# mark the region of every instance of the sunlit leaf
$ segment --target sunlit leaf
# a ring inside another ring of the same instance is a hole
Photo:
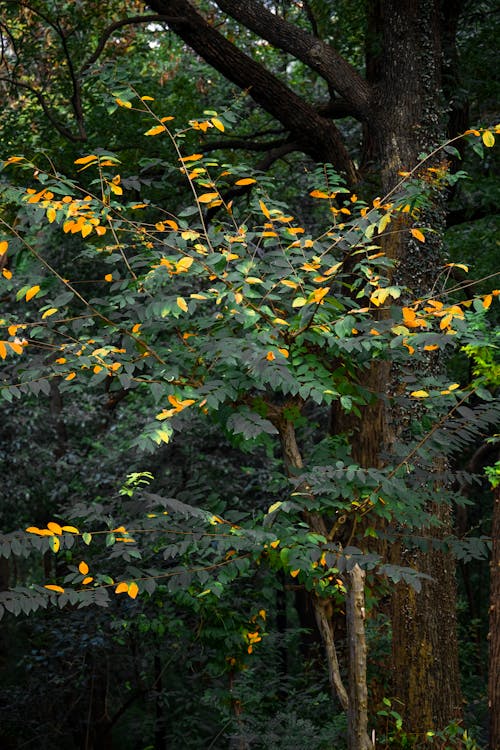
[[[423,390],[418,390],[410,393],[410,397],[411,396],[415,398],[426,398],[430,395],[427,391]]]
[[[129,586],[128,587],[128,594],[130,598],[134,599],[138,596],[139,588],[136,582],[131,582]]]
[[[224,124],[222,123],[220,119],[214,117],[214,118],[210,119],[215,128],[221,131],[222,132],[224,132],[225,128]]]
[[[238,180],[235,183],[236,186],[243,186],[253,184],[257,181],[253,178],[243,178]]]
[[[97,155],[92,154],[85,157],[82,157],[74,161],[75,164],[83,165],[88,164],[93,161],[97,161],[98,159]]]
[[[45,311],[42,315],[42,319],[45,319],[50,316],[54,314],[58,311],[58,308],[49,308],[49,309]]]
[[[65,589],[60,586],[56,585],[48,584],[50,585],[44,585],[44,588],[49,589],[47,590],[53,591],[59,593],[65,593]]]
[[[154,136],[159,134],[167,130],[166,126],[162,125],[158,125],[151,128],[143,134],[149,136]]]
[[[34,285],[27,290],[25,296],[26,301],[30,301],[31,299],[37,295],[40,290],[40,286],[38,285]]]
[[[182,297],[177,297],[177,298],[176,302],[178,307],[184,312],[188,312],[188,306],[186,300]]]
[[[79,572],[83,575],[87,575],[89,571],[89,567],[87,563],[85,561],[81,561],[79,564],[78,568]]]
[[[220,196],[218,192],[209,192],[203,194],[198,197],[198,201],[201,203],[208,203],[214,200],[219,198]]]
[[[62,527],[57,523],[52,521],[47,524],[47,528],[52,532],[55,534],[60,535],[62,534]]]
[[[115,593],[118,594],[128,592],[129,587],[128,583],[124,582],[119,582],[115,589]]]
[[[483,132],[482,137],[483,142],[486,147],[493,147],[495,143],[495,138],[492,132],[488,130],[487,130]]]
[[[422,243],[425,242],[425,237],[421,230],[420,230],[416,228],[411,228],[410,231],[413,237]]]

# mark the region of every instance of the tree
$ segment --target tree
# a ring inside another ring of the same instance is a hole
[[[288,133],[269,153],[268,162],[293,150],[303,151],[317,161],[330,161],[343,171],[349,182],[368,193],[369,176],[368,164],[383,164],[380,186],[384,191],[393,186],[397,170],[411,168],[419,152],[436,143],[440,137],[438,119],[441,105],[438,99],[439,83],[439,41],[441,28],[450,29],[450,24],[441,27],[437,4],[424,2],[420,6],[385,3],[371,7],[367,40],[367,72],[365,80],[327,43],[305,30],[307,21],[303,11],[289,22],[260,3],[218,3],[224,14],[230,13],[240,26],[251,30],[304,63],[342,97],[317,112],[304,98],[295,94],[275,74],[240,51],[215,28],[219,20],[226,21],[226,15],[207,19],[195,11],[192,3],[150,3],[159,17],[213,65],[243,89],[251,84],[250,95],[281,123]],[[433,286],[439,248],[438,244],[429,252],[432,235],[427,237],[425,248],[426,272],[421,274],[424,246],[415,241],[406,242],[407,233],[401,232],[382,239],[387,256],[403,261],[396,272],[395,281],[421,295]],[[381,403],[364,411],[362,425],[340,414],[339,433],[352,428],[359,431],[353,452],[364,466],[379,466],[381,443],[387,449],[395,438],[390,416]],[[442,725],[450,718],[456,698],[456,680],[450,680],[449,669],[440,673],[444,684],[451,684],[451,696],[444,690],[438,690],[439,700],[422,680],[420,698],[414,697],[414,711],[422,727],[429,728],[430,714],[436,712],[436,725]],[[332,118],[349,113],[364,124],[363,155],[357,168]],[[385,394],[390,373],[387,367],[375,365],[365,384]],[[314,32],[329,28],[327,20],[311,11],[308,20]],[[449,576],[451,565],[447,563],[448,584],[441,583],[441,590],[448,587],[449,617],[453,617],[453,589]],[[419,609],[426,623],[436,610],[430,597],[427,609]],[[399,639],[399,659],[408,652],[408,642]],[[435,622],[428,627],[439,638],[443,632]],[[447,3],[445,13],[456,15],[458,8]],[[408,693],[408,684],[398,686],[400,696]],[[410,727],[419,729],[418,724],[410,712]],[[402,36],[409,42],[403,46],[394,43]],[[439,225],[435,214],[431,223],[435,230]],[[453,640],[446,636],[445,641],[453,649]],[[438,653],[445,653],[437,643],[435,647]],[[420,223],[425,224],[425,214],[421,214]],[[405,677],[405,672],[398,670],[398,676]],[[419,699],[425,700],[425,711]],[[105,31],[101,39],[109,39]],[[453,653],[447,657],[453,663]],[[420,279],[416,285],[417,271]]]

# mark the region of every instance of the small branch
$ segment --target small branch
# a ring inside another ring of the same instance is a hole
[[[329,602],[315,597],[313,600],[314,612],[319,631],[320,631],[325,648],[329,672],[330,685],[334,688],[340,703],[344,711],[347,711],[349,706],[349,698],[342,681],[338,659],[333,634],[333,630],[331,624],[331,617],[329,618],[326,611]]]
[[[170,16],[163,14],[151,14],[146,16],[140,15],[125,18],[115,22],[106,28],[100,38],[94,51],[90,57],[84,62],[79,71],[79,75],[82,75],[96,62],[103,51],[106,44],[109,39],[115,31],[128,25],[159,22],[168,23],[181,23],[186,21],[187,19],[177,16]]]

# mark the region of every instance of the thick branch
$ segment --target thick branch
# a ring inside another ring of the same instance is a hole
[[[183,22],[171,21],[168,26],[208,63],[240,88],[248,91],[250,96],[288,130],[303,152],[320,162],[331,162],[339,171],[344,172],[349,183],[354,184],[357,178],[356,171],[339,131],[332,122],[320,116],[313,107],[296,94],[263,66],[240,50],[204,19],[187,0],[149,0],[148,5],[155,11],[185,18]]]
[[[347,692],[343,684],[336,650],[331,622],[331,616],[328,617],[325,608],[327,604],[323,599],[314,598],[314,612],[316,620],[326,651],[330,683],[335,690],[343,710],[347,712],[349,705],[349,700]]]
[[[325,81],[343,97],[360,119],[367,119],[369,114],[370,89],[367,83],[350,64],[329,45],[306,31],[283,19],[266,8],[264,4],[255,0],[216,0],[219,7],[236,20],[275,46],[289,53],[317,72]]]

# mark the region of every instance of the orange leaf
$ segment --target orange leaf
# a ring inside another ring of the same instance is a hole
[[[52,532],[55,534],[60,535],[62,534],[62,527],[57,523],[52,521],[47,524],[47,528]]]
[[[2,255],[7,251],[8,247],[8,242],[6,241],[1,241],[0,244],[0,255]]]
[[[138,596],[139,588],[136,582],[131,582],[128,588],[128,594],[130,598],[134,599]]]
[[[78,567],[79,572],[83,575],[84,575],[88,574],[89,570],[89,566],[88,565],[85,561],[81,561]]]
[[[149,136],[153,136],[157,135],[162,132],[166,131],[167,127],[163,125],[159,125],[154,127],[153,127],[144,133],[144,135]]]
[[[51,591],[53,591],[59,593],[63,593],[66,591],[61,586],[55,585],[46,585],[43,587]]]
[[[410,231],[413,237],[419,241],[421,242],[425,242],[425,237],[423,233],[418,229],[414,228],[411,228]]]
[[[26,301],[30,301],[31,299],[37,295],[40,290],[40,285],[36,285],[27,290],[25,297]]]
[[[237,180],[234,185],[241,186],[249,185],[257,182],[254,178],[244,178]]]
[[[116,586],[115,591],[115,593],[118,594],[126,592],[128,592],[129,586],[126,582],[121,582]]]
[[[82,584],[86,585],[93,581],[95,579],[91,576],[87,576],[83,579]]]
[[[93,161],[95,161],[99,158],[97,156],[92,154],[85,157],[82,157],[74,161],[75,164],[87,164]]]
[[[182,311],[187,312],[188,310],[188,306],[184,298],[182,297],[178,297],[176,301],[178,306]]]

